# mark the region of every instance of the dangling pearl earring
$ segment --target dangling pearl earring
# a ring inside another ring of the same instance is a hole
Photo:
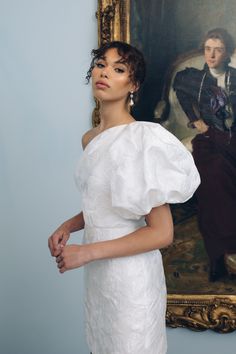
[[[130,106],[133,106],[134,104],[133,95],[133,91],[131,91],[130,94],[130,103],[129,101]]]

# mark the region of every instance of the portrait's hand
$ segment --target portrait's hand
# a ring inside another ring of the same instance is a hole
[[[62,246],[63,248],[66,244],[70,236],[70,232],[68,230],[65,225],[62,224],[49,238],[48,241],[48,246],[50,250],[52,256],[57,257],[61,252]]]
[[[206,124],[202,119],[198,119],[200,120],[194,121],[194,125],[200,133],[204,133],[207,132],[207,131],[209,128],[208,124],[207,126]]]
[[[62,245],[60,254],[56,257],[57,266],[59,269],[60,273],[64,273],[66,271],[80,267],[91,261],[91,255],[89,251],[89,245],[68,245],[64,247]]]

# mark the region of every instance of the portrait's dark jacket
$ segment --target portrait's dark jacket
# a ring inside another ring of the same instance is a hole
[[[215,101],[221,103],[220,99],[217,101],[217,90],[220,90],[217,86],[217,79],[212,76],[207,65],[201,70],[194,68],[187,68],[184,70],[177,73],[173,85],[175,91],[178,99],[183,110],[186,114],[190,122],[189,125],[191,128],[193,122],[199,119],[203,119],[208,126],[213,126],[219,130],[224,131],[228,129],[225,123],[226,116],[224,107],[218,107],[217,111]],[[228,90],[226,97],[228,103],[228,107],[231,107],[230,114],[234,121],[231,130],[236,131],[236,69],[227,66],[226,71],[226,87]]]

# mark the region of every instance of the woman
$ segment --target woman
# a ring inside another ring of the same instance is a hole
[[[201,184],[197,191],[199,227],[204,239],[205,245],[210,261],[210,269],[209,280],[215,282],[228,274],[225,265],[226,260],[230,272],[233,272],[234,256],[230,254],[236,253],[236,219],[235,215],[236,207],[236,119],[236,70],[228,65],[235,48],[233,40],[226,30],[217,28],[208,32],[203,41],[202,47],[206,63],[203,70],[189,68],[177,73],[174,83],[174,88],[180,103],[189,120],[189,126],[197,129],[199,133],[192,141],[193,149],[193,156],[201,177]]]
[[[61,273],[85,265],[85,292],[86,332],[89,347],[93,354],[166,354],[165,316],[166,306],[166,288],[161,256],[158,249],[169,246],[173,238],[173,228],[171,215],[168,203],[182,202],[191,197],[199,183],[199,176],[191,156],[177,139],[160,126],[152,123],[135,121],[129,111],[135,97],[144,79],[145,67],[143,56],[137,49],[125,43],[119,42],[111,42],[92,52],[93,58],[87,78],[92,77],[93,94],[100,101],[100,124],[86,133],[82,139],[84,151],[77,173],[77,180],[82,190],[83,212],[62,224],[49,239],[49,247]],[[85,228],[83,245],[66,245],[70,233]]]

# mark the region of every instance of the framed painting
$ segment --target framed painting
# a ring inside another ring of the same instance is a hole
[[[191,150],[190,144],[196,133],[194,129],[187,127],[187,118],[180,106],[173,88],[173,80],[178,72],[189,66],[201,69],[204,64],[204,57],[199,49],[199,44],[204,34],[213,28],[220,27],[224,28],[236,38],[236,24],[234,20],[236,13],[235,0],[205,0],[204,3],[197,0],[149,0],[98,0],[97,18],[98,22],[98,36],[99,44],[114,40],[120,40],[133,44],[144,53],[147,64],[147,77],[138,102],[133,113],[137,120],[146,120],[162,124],[175,135]],[[168,297],[166,320],[169,327],[186,327],[198,331],[209,329],[222,333],[230,332],[236,330],[236,276],[223,277],[219,281],[209,282],[209,262],[202,235],[199,230],[196,213],[197,205],[195,196],[182,206],[171,206],[175,227],[175,240],[173,245],[162,251],[167,283]],[[98,117],[96,110],[92,121],[96,124]],[[230,66],[236,66],[236,60],[234,55]]]

